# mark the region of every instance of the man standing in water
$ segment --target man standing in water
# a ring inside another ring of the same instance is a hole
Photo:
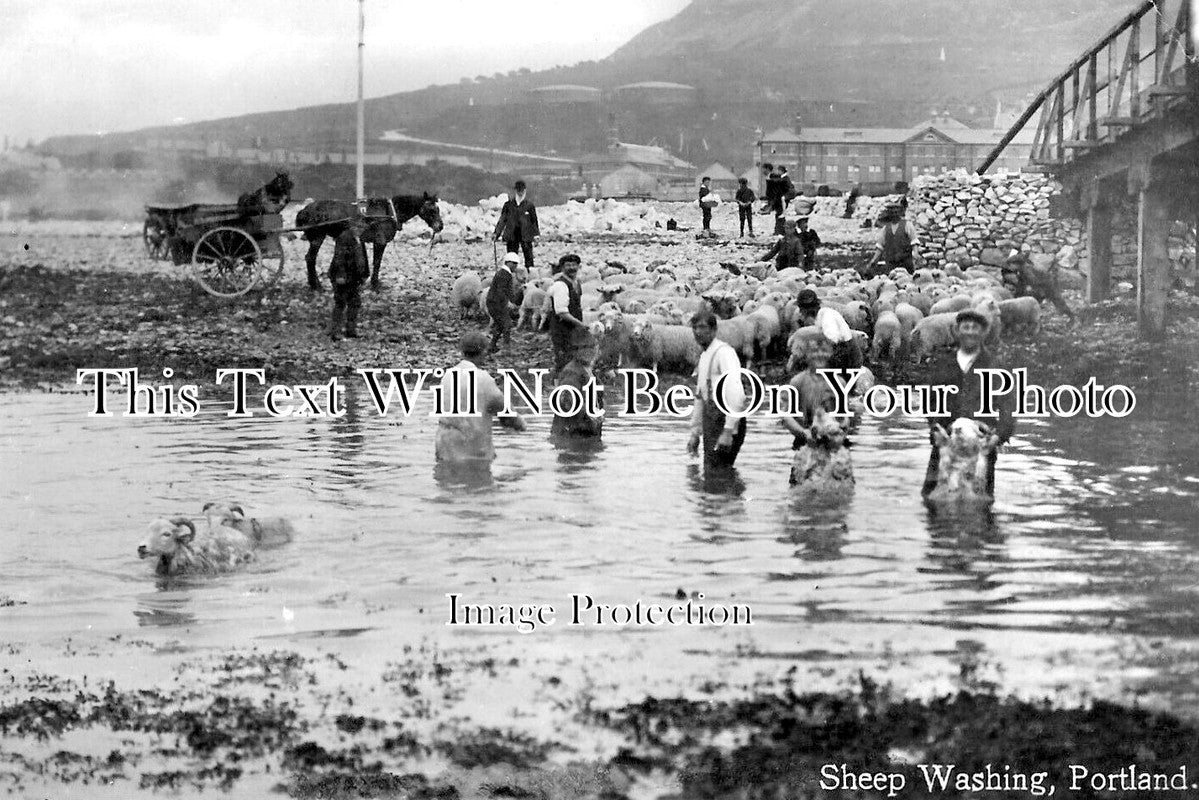
[[[983,344],[989,325],[988,318],[976,310],[968,309],[958,313],[955,319],[958,348],[954,354],[942,356],[930,366],[930,386],[957,386],[957,392],[947,395],[947,414],[940,416],[927,416],[930,427],[930,439],[933,444],[921,494],[925,498],[936,488],[940,466],[939,450],[931,434],[932,429],[939,424],[948,429],[957,418],[973,419],[983,425],[994,428],[1000,447],[1009,440],[1014,430],[1013,408],[1014,400],[1011,393],[995,396],[999,419],[978,416],[982,383],[976,369],[998,368]],[[991,451],[987,461],[986,492],[993,497],[995,467],[997,456],[997,449]]]
[[[577,278],[582,262],[577,255],[569,254],[561,259],[561,271],[552,283],[548,292],[550,303],[549,326],[551,343],[553,351],[555,377],[571,358],[571,338],[577,329],[587,330],[583,319],[580,284]]]
[[[702,350],[697,369],[697,396],[691,419],[691,432],[687,447],[689,454],[697,455],[702,441],[705,468],[727,468],[733,466],[746,435],[746,422],[744,417],[726,416],[715,404],[716,386],[722,376],[730,375],[722,390],[726,408],[732,412],[742,412],[746,406],[746,397],[738,371],[741,365],[737,354],[729,344],[716,338],[717,318],[710,308],[705,307],[691,318],[692,334]]]
[[[486,468],[495,457],[492,441],[492,421],[504,406],[504,397],[493,377],[481,367],[486,358],[489,342],[484,333],[473,331],[463,335],[460,344],[463,360],[445,372],[441,384],[443,402],[448,406],[454,402],[460,414],[466,414],[472,399],[472,385],[475,416],[439,416],[435,447],[435,458],[440,463],[461,467]],[[497,417],[500,424],[518,431],[526,429],[522,417]]]

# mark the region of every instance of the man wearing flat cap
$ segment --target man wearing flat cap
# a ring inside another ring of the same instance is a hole
[[[984,376],[976,370],[1000,368],[983,344],[991,321],[978,310],[968,309],[958,313],[955,319],[955,332],[958,345],[956,351],[942,353],[930,366],[929,385],[957,386],[957,393],[946,396],[946,415],[927,417],[930,428],[930,440],[933,444],[921,495],[926,497],[936,488],[939,471],[939,451],[932,437],[932,431],[937,424],[947,429],[959,418],[973,419],[996,433],[1000,447],[1010,439],[1014,428],[1013,410],[1015,397],[1009,394],[995,396],[995,403],[999,414],[999,418],[978,416]],[[988,494],[994,495],[994,475],[998,449],[991,451],[987,461],[986,489]]]
[[[585,395],[585,388],[593,378],[592,368],[598,354],[598,343],[594,335],[586,328],[576,328],[570,336],[571,359],[558,374],[557,386],[570,385]],[[551,427],[551,435],[555,437],[599,437],[602,431],[603,417],[588,415],[585,407],[580,407],[575,414],[569,416],[555,415]]]

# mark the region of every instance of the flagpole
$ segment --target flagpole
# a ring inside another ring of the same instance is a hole
[[[358,0],[359,10],[358,64],[357,107],[357,132],[356,149],[357,153],[356,166],[356,196],[360,199],[365,196],[364,183],[364,96],[363,92],[364,28],[364,0]]]

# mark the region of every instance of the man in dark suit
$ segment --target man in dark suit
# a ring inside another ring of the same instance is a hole
[[[489,287],[486,299],[486,307],[492,322],[492,336],[490,346],[491,353],[497,351],[502,337],[504,346],[511,345],[511,331],[513,323],[510,304],[518,305],[520,301],[519,288],[513,274],[520,257],[514,253],[506,253],[502,263],[498,268]]]
[[[930,440],[933,444],[921,495],[927,497],[937,485],[940,461],[938,448],[932,438],[932,428],[939,424],[947,429],[958,418],[973,419],[995,431],[1000,447],[1009,440],[1014,430],[1013,410],[1015,398],[1011,393],[995,396],[995,405],[999,413],[999,418],[979,416],[983,377],[976,370],[1000,368],[991,355],[982,345],[989,326],[988,318],[977,311],[967,309],[959,313],[956,318],[957,350],[939,355],[931,365],[928,384],[934,386],[957,386],[957,393],[946,395],[946,414],[927,417],[930,427]],[[997,449],[988,456],[986,486],[987,493],[994,495],[994,477]]]
[[[505,243],[507,252],[523,251],[525,268],[531,272],[534,268],[533,249],[534,239],[540,235],[535,205],[526,196],[526,184],[522,179],[514,183],[514,194],[502,207],[500,216],[494,231],[494,240],[502,239]]]

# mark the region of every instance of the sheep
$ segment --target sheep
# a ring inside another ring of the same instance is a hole
[[[520,314],[516,328],[524,328],[526,321],[530,323],[529,327],[535,331],[540,330],[548,312],[548,292],[536,286],[529,286],[525,291],[520,308]]]
[[[928,295],[918,291],[901,290],[897,295],[897,304],[906,303],[918,309],[923,316],[928,316],[931,310],[934,300]]]
[[[941,313],[955,313],[972,307],[972,298],[968,295],[955,295],[937,301],[931,307],[928,313],[929,316]]]
[[[910,346],[918,361],[922,360],[941,348],[950,347],[956,344],[956,313],[942,313],[923,318],[916,326],[912,333]]]
[[[893,371],[906,354],[904,347],[905,338],[902,324],[894,311],[887,310],[880,314],[874,325],[874,334],[869,355],[871,362],[878,363],[884,359]]]
[[[656,373],[661,365],[685,365],[689,371],[697,366],[702,352],[690,326],[654,325],[647,321],[640,321],[633,326],[630,338],[630,353],[639,363],[648,364]]]
[[[279,517],[248,518],[240,505],[221,502],[207,502],[202,509],[208,523],[208,533],[213,534],[216,527],[225,526],[237,529],[249,537],[256,547],[269,547],[289,543],[294,539],[295,531],[291,522],[285,518]]]
[[[737,299],[734,294],[727,292],[713,292],[704,293],[703,299],[708,302],[712,310],[719,319],[725,320],[730,319],[737,315],[738,309]]]
[[[756,326],[742,317],[735,317],[731,319],[718,319],[716,337],[730,345],[738,354],[744,363],[751,363],[754,356]]]
[[[817,408],[810,426],[803,428],[804,444],[795,453],[790,474],[790,483],[794,491],[800,493],[807,501],[840,502],[848,499],[854,489],[854,476],[844,428],[822,408]]]
[[[929,503],[940,506],[950,504],[969,505],[988,504],[994,499],[987,491],[986,482],[988,458],[998,445],[998,438],[991,430],[968,418],[959,418],[953,422],[948,432],[940,424],[933,428],[934,445],[938,448],[939,461],[937,483],[934,489],[926,498]]]
[[[139,558],[157,557],[155,571],[159,576],[172,576],[191,573],[214,574],[231,571],[255,558],[252,538],[234,527],[219,524],[200,536],[191,520],[184,517],[176,517],[169,520],[161,518],[153,520],[149,525],[147,539],[136,548]]]
[[[984,344],[989,347],[993,348],[999,345],[1002,337],[1003,326],[998,304],[995,299],[989,296],[985,296],[974,305],[974,309],[987,318],[988,324]]]
[[[1004,328],[1014,332],[1018,328],[1028,330],[1034,335],[1040,331],[1040,302],[1035,298],[1026,296],[999,302],[998,306],[1001,320]]]
[[[903,328],[903,334],[907,339],[915,327],[925,316],[919,309],[908,303],[901,302],[895,306],[894,311]]]
[[[460,319],[465,319],[469,316],[477,314],[484,298],[482,282],[478,273],[474,271],[466,271],[455,280],[451,292],[451,296],[454,306],[460,310]]]
[[[765,304],[740,317],[753,327],[753,334],[755,358],[764,357],[770,347],[778,338],[781,332],[781,324],[778,310],[774,305]]]

